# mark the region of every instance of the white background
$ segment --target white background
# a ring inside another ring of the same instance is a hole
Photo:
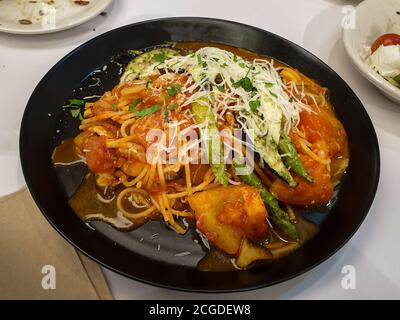
[[[278,34],[298,44],[315,54],[334,69],[353,89],[364,104],[376,128],[381,150],[381,178],[376,198],[368,216],[359,230],[347,245],[331,258],[311,271],[285,283],[268,288],[242,293],[217,295],[194,294],[161,289],[132,281],[105,269],[105,274],[115,298],[126,299],[314,299],[348,299],[352,298],[385,299],[400,298],[400,253],[399,246],[400,224],[400,107],[385,98],[354,69],[344,50],[341,40],[342,5],[355,4],[360,1],[330,0],[205,0],[200,1],[178,0],[162,0],[140,1],[116,0],[107,10],[107,17],[99,16],[87,23],[76,28],[55,34],[36,36],[21,36],[0,34],[0,193],[2,195],[15,191],[24,185],[18,154],[18,136],[21,118],[27,101],[35,86],[48,70],[69,51],[91,38],[116,27],[143,20],[171,16],[194,16],[215,17],[247,23]],[[356,290],[345,290],[341,288],[342,268],[346,265],[353,265],[356,270]]]

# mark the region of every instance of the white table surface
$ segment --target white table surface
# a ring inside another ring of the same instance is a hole
[[[400,299],[400,252],[398,248],[400,223],[400,107],[385,98],[355,70],[345,52],[341,40],[342,6],[359,2],[342,0],[209,0],[195,1],[181,0],[162,0],[140,1],[116,0],[107,10],[107,17],[99,16],[87,23],[71,30],[48,35],[34,36],[21,36],[0,34],[0,129],[0,196],[17,190],[24,185],[18,153],[18,137],[21,118],[28,99],[38,82],[51,67],[68,52],[89,39],[116,27],[143,20],[171,16],[200,16],[221,18],[250,24],[280,35],[311,51],[334,69],[353,89],[365,106],[376,128],[381,150],[381,176],[377,195],[366,220],[351,241],[335,255],[308,273],[279,285],[249,292],[218,295],[194,294],[157,288],[127,279],[108,270],[103,270],[114,296],[118,299],[351,299],[355,298],[378,299]],[[344,265],[353,265],[356,271],[356,289],[344,290],[341,285],[343,276],[341,272]]]

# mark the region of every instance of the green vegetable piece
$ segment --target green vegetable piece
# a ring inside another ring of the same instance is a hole
[[[84,100],[78,99],[72,99],[68,100],[69,105],[83,106],[82,105],[84,104]]]
[[[192,104],[192,112],[194,116],[196,123],[199,124],[207,123],[207,128],[202,128],[201,132],[202,136],[208,136],[207,142],[208,144],[207,150],[207,154],[211,168],[218,182],[225,186],[228,186],[229,179],[223,160],[223,153],[224,149],[217,131],[217,127],[214,115],[208,104],[208,100],[204,99],[200,99]],[[215,163],[214,159],[219,159],[221,163]],[[216,146],[221,146],[218,148],[214,147]]]
[[[176,84],[170,84],[172,85],[168,88],[166,88],[167,93],[172,96],[174,96],[181,92],[181,86]]]
[[[155,104],[148,108],[138,111],[135,113],[136,117],[140,118],[146,116],[150,115],[155,113],[161,109],[161,106],[159,104]]]
[[[158,48],[143,53],[139,55],[132,59],[126,68],[121,78],[121,82],[131,81],[138,79],[145,79],[151,76],[159,75],[160,73],[158,66],[166,62],[171,57],[179,55],[179,51],[169,48]],[[156,67],[154,67],[154,63],[158,63]]]
[[[305,179],[310,182],[314,181],[313,177],[309,174],[302,163],[294,145],[291,140],[289,136],[288,136],[282,131],[279,143],[279,151],[282,156],[283,160],[286,166]]]
[[[165,62],[166,58],[166,54],[163,52],[159,52],[161,53],[155,53],[153,56],[153,60],[155,60],[155,61],[160,63],[161,64]]]
[[[137,105],[139,105],[142,101],[142,99],[140,98],[138,98],[134,100],[133,101],[129,106],[128,108],[128,112],[132,112],[136,109]]]
[[[271,137],[257,137],[253,140],[257,151],[262,158],[269,166],[272,169],[281,177],[292,187],[296,187],[297,183],[291,175],[289,171],[286,167],[277,149],[277,145],[276,144]]]
[[[253,100],[255,101],[250,101],[249,104],[250,109],[253,113],[257,112],[258,107],[262,104],[261,103],[260,100]]]
[[[73,109],[71,110],[70,111],[70,112],[72,116],[72,117],[76,118],[80,116],[78,115],[81,115],[81,110],[79,109]]]
[[[173,102],[169,107],[170,110],[175,110],[178,106],[179,105],[175,102]]]
[[[254,87],[250,79],[251,78],[245,77],[234,83],[233,84],[234,87],[237,88],[242,87],[245,91],[249,92],[253,91]]]
[[[298,234],[295,226],[290,220],[288,214],[279,207],[279,203],[277,199],[264,187],[261,181],[253,171],[252,173],[239,176],[245,183],[256,188],[264,202],[273,221],[280,229],[286,236],[294,240],[298,239]],[[234,168],[242,168],[245,166],[240,164],[234,163]]]

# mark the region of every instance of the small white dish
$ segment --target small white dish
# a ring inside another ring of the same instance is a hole
[[[39,34],[50,33],[68,29],[81,24],[95,17],[105,10],[112,0],[96,0],[84,1],[62,0],[49,0],[45,1],[37,0],[0,0],[0,32],[20,34]]]
[[[365,48],[370,45],[380,36],[387,33],[396,33],[400,34],[400,0],[365,0],[356,7],[355,15],[352,16],[355,18],[355,28],[345,28],[343,32],[343,40],[345,48],[349,56],[356,67],[360,71],[362,75],[372,83],[387,97],[400,105],[400,88],[393,85],[371,68],[366,61],[365,52]]]

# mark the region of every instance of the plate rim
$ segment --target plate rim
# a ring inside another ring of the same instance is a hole
[[[146,20],[124,25],[101,34],[85,42],[68,53],[55,64],[43,77],[38,83],[27,103],[23,116],[21,124],[21,134],[26,120],[26,111],[32,97],[36,90],[59,65],[82,48],[94,42],[99,38],[124,29],[144,24],[167,21],[171,21],[183,19],[189,20],[193,19],[197,21],[229,23],[248,28],[276,37],[300,49],[332,72],[349,90],[352,96],[361,106],[371,129],[371,137],[374,141],[375,150],[374,155],[375,164],[372,189],[370,190],[371,194],[364,206],[362,217],[359,222],[348,235],[335,249],[328,253],[324,253],[322,258],[299,271],[271,282],[230,289],[198,289],[190,287],[182,287],[165,284],[146,279],[141,278],[117,269],[109,264],[98,259],[88,252],[77,245],[61,230],[55,224],[43,208],[29,178],[26,180],[26,170],[24,165],[23,152],[22,147],[24,135],[20,134],[19,144],[20,150],[20,159],[23,172],[28,188],[36,204],[46,219],[60,235],[81,252],[104,267],[116,273],[126,277],[143,283],[162,288],[186,292],[209,293],[224,293],[241,292],[259,289],[272,286],[292,279],[304,274],[327,260],[343,248],[359,229],[369,212],[375,198],[380,178],[380,168],[381,164],[379,144],[375,128],[369,115],[362,102],[345,80],[328,65],[315,55],[306,49],[290,40],[264,29],[243,23],[224,19],[192,16],[178,16],[176,17],[169,17]]]

